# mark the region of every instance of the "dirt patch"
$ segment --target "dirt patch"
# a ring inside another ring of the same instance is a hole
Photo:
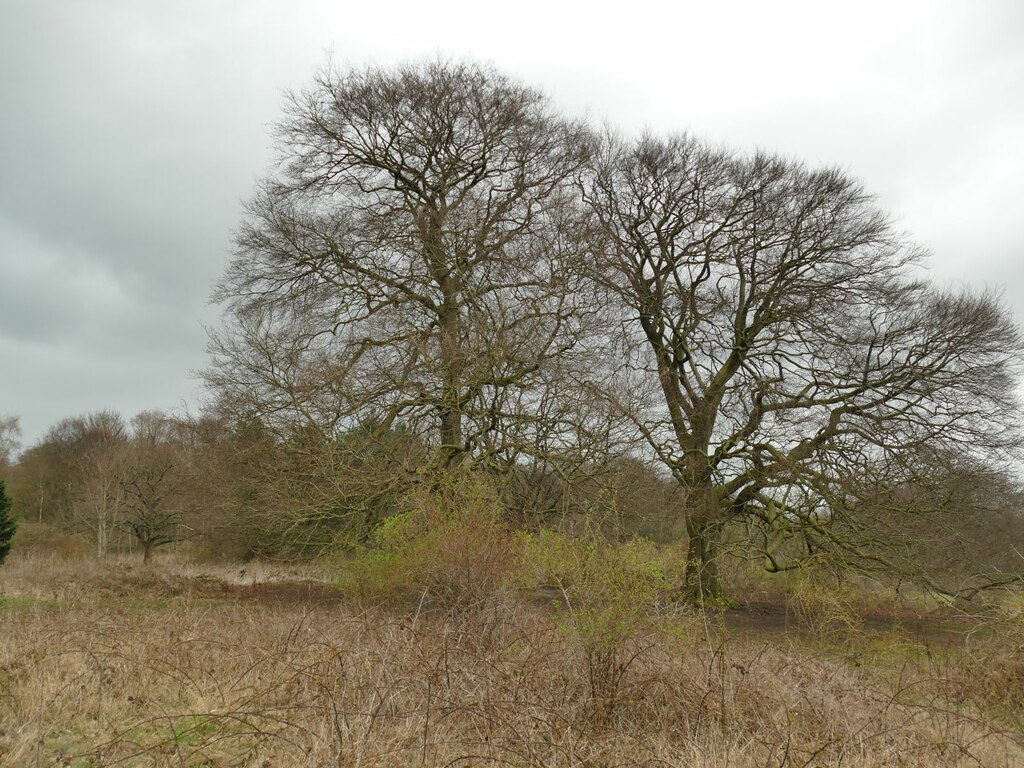
[[[196,579],[190,586],[189,592],[193,596],[211,599],[294,605],[335,605],[343,602],[344,596],[337,586],[326,582],[308,580],[298,581],[279,581],[257,582],[249,584],[237,584],[207,579]]]
[[[962,643],[965,633],[973,626],[958,617],[939,613],[922,614],[895,608],[887,611],[877,610],[859,613],[856,617],[867,631],[881,633],[899,630],[912,638],[923,642]],[[796,611],[781,598],[745,602],[734,605],[722,612],[726,628],[738,632],[790,632],[801,634],[809,631],[808,627],[800,620]]]

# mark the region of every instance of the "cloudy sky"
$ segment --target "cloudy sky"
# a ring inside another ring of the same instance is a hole
[[[383,63],[442,55],[482,59],[545,89],[564,110],[617,124],[626,130],[687,130],[743,148],[765,147],[818,164],[838,165],[860,178],[916,239],[932,249],[931,273],[941,283],[999,288],[1021,322],[1024,311],[1024,2],[866,1],[855,3],[795,2],[564,2],[560,0],[389,2],[287,0],[0,0],[0,414],[19,414],[29,444],[57,419],[106,407],[130,413],[196,402],[200,390],[193,372],[205,365],[205,326],[217,324],[217,309],[207,304],[210,287],[225,266],[242,202],[274,159],[267,131],[280,112],[283,89],[302,87],[329,57],[339,64]]]

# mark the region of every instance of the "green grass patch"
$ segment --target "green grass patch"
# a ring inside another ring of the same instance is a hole
[[[175,753],[188,752],[193,749],[200,749],[209,738],[217,734],[222,730],[221,725],[214,719],[201,714],[163,717],[139,723],[123,732],[117,740],[123,745],[129,745],[142,752]],[[189,761],[181,764],[200,768],[210,764],[207,757],[198,752],[192,755],[181,755]]]
[[[56,602],[51,600],[31,596],[21,595],[0,595],[0,613],[40,610],[50,611],[55,610],[59,607]]]

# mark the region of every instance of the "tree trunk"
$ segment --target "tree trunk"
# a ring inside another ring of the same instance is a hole
[[[694,516],[687,520],[687,532],[689,536],[689,543],[683,590],[683,599],[691,604],[702,607],[723,603],[724,596],[719,571],[719,544],[720,526],[716,521]]]
[[[454,463],[465,450],[462,426],[461,377],[464,363],[462,345],[460,338],[461,321],[456,282],[450,275],[439,281],[444,297],[444,301],[438,313],[440,337],[440,371],[442,382],[440,417],[440,465],[444,468]]]
[[[146,541],[142,542],[143,548],[143,564],[148,565],[151,561],[153,553],[155,548],[152,542]]]
[[[96,539],[97,549],[97,556],[101,558],[105,557],[107,553],[107,532],[105,515],[102,512],[97,519]]]

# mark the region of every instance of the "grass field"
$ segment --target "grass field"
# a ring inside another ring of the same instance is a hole
[[[1024,766],[1024,630],[1018,617],[991,617],[982,622],[947,612],[874,604],[868,609],[824,598],[763,593],[739,608],[707,616],[666,606],[645,630],[631,635],[608,654],[579,642],[547,595],[522,590],[460,612],[442,611],[428,599],[386,607],[349,599],[317,567],[202,566],[166,557],[147,569],[131,562],[14,555],[0,571],[0,765],[9,768],[44,766],[234,766],[260,768],[296,766],[923,766]]]

